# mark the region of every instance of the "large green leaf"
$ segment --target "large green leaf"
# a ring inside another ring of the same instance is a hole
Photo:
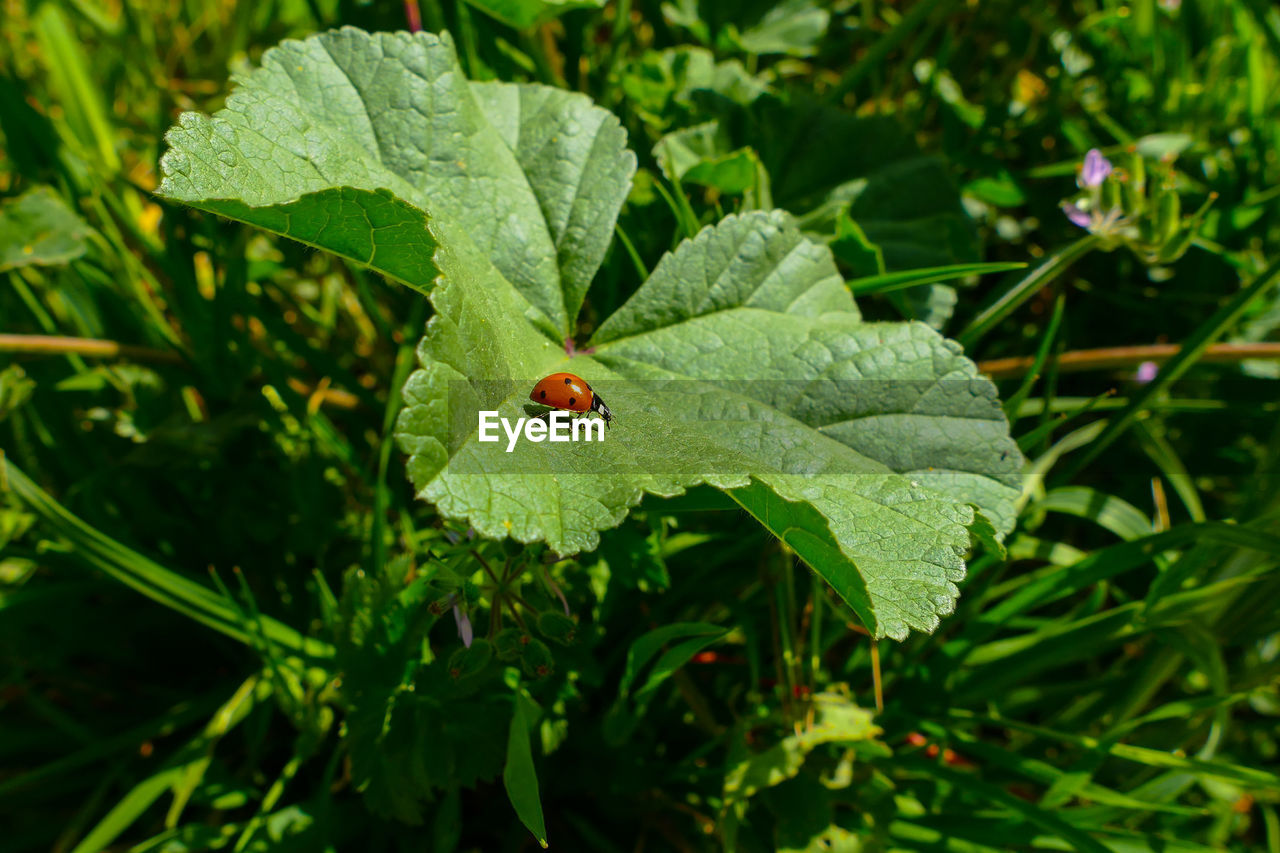
[[[720,486],[814,566],[877,633],[901,638],[911,628],[930,631],[954,603],[975,502],[1004,531],[1011,526],[1019,456],[992,387],[952,344],[920,324],[864,324],[826,249],[803,238],[780,212],[729,218],[667,255],[638,293],[596,331],[592,353],[571,356],[522,318],[519,295],[492,272],[451,251],[439,253],[444,278],[433,297],[437,312],[419,349],[423,367],[408,382],[398,433],[415,487],[448,516],[465,518],[483,535],[545,541],[562,554],[595,548],[600,530],[616,525],[645,492],[671,496],[698,482]],[[477,438],[477,411],[496,410],[513,421],[526,414],[527,394],[537,378],[562,368],[585,376],[618,416],[606,441],[565,446],[519,442],[482,443]]]
[[[368,34],[351,27],[299,41],[287,41],[263,55],[262,67],[245,76],[223,110],[212,117],[186,112],[166,137],[171,147],[162,160],[161,195],[230,217],[333,251],[419,289],[428,289],[437,272],[430,260],[436,244],[425,226],[429,214],[464,232],[505,278],[563,334],[568,334],[589,282],[601,261],[636,164],[617,119],[582,96],[541,87],[494,83],[473,86],[461,74],[449,34]]]
[[[344,224],[307,228],[308,242],[338,251],[416,287],[430,286],[435,312],[418,352],[423,367],[409,379],[397,432],[415,488],[447,517],[465,519],[483,535],[545,542],[562,554],[596,548],[600,531],[617,525],[645,493],[668,497],[703,482],[723,489],[827,579],[877,635],[902,637],[911,629],[932,630],[954,604],[976,505],[1000,532],[1010,529],[1020,459],[992,387],[954,345],[923,325],[864,323],[825,246],[808,241],[781,212],[731,217],[669,253],[634,297],[598,328],[587,350],[567,355],[564,341],[603,253],[634,164],[616,121],[581,97],[536,86],[469,84],[461,75],[448,36],[371,36],[347,28],[271,50],[216,117],[186,116],[169,137],[164,193],[287,234],[295,222]],[[557,369],[581,374],[606,398],[617,417],[605,441],[562,445],[478,441],[477,412],[491,409],[512,420],[527,416],[532,383]],[[383,252],[380,228],[365,228],[363,256],[350,250],[363,210],[374,202],[397,210],[392,247]],[[402,241],[412,233],[422,257]]]

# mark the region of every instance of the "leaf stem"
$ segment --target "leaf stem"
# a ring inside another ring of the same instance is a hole
[[[501,588],[503,585],[488,563],[474,548],[471,552],[473,557],[480,563],[486,573],[497,587]]]
[[[816,572],[810,571],[811,588],[810,593],[812,604],[812,614],[810,618],[810,684],[815,685],[819,682],[822,660],[822,641],[823,618],[826,606],[825,595],[825,585]]]

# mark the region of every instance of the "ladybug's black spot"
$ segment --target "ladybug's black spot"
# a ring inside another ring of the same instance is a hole
[[[564,381],[565,384],[568,385],[572,384],[573,379],[569,378],[565,378]]]
[[[571,406],[575,405],[576,399],[577,398],[571,397],[570,397],[569,401],[569,405]]]
[[[543,400],[547,399],[547,395],[546,388],[538,392],[538,399]]]

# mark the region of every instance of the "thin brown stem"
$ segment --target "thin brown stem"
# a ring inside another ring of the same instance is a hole
[[[48,355],[72,354],[102,358],[126,358],[131,360],[170,363],[183,363],[183,358],[178,352],[120,343],[109,340],[65,336],[10,334],[0,334],[0,352],[9,352]]]
[[[531,613],[536,614],[538,611],[533,607],[521,596],[511,591],[506,592],[507,597],[520,605]]]
[[[15,353],[40,356],[57,355],[75,355],[94,358],[123,359],[140,362],[172,364],[185,364],[185,358],[178,352],[115,342],[111,340],[49,335],[0,334],[0,353]],[[328,379],[313,385],[291,376],[288,380],[289,387],[300,395],[311,398],[308,404],[313,410],[323,404],[345,409],[355,409],[359,404],[359,398],[347,391],[328,386]]]
[[[501,589],[503,585],[486,560],[475,550],[470,551],[473,556],[481,565],[486,573],[495,585]]]
[[[1176,356],[1182,347],[1177,344],[1156,344],[1150,345],[1113,347],[1065,352],[1056,359],[1059,372],[1076,372],[1134,367],[1144,362],[1162,363]],[[1280,342],[1262,342],[1258,343],[1220,343],[1209,346],[1200,360],[1209,362],[1228,363],[1257,358],[1261,359],[1280,358]],[[1026,374],[1034,364],[1034,357],[1028,356],[979,361],[978,367],[984,373],[996,379],[1018,377]]]
[[[884,709],[884,702],[879,651],[877,641],[872,637],[870,647],[873,678],[873,684],[877,713],[883,713]]]

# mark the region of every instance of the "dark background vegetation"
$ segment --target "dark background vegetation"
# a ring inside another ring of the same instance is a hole
[[[874,214],[953,187],[965,203],[885,257],[891,270],[976,260],[1039,263],[1084,235],[1061,214],[1086,149],[1098,147],[1119,163],[1138,144],[1190,212],[1216,195],[1182,258],[1152,265],[1122,245],[1093,249],[1022,296],[980,334],[973,321],[1024,281],[1026,271],[862,299],[869,316],[930,318],[980,361],[1047,353],[1038,382],[1010,370],[1013,429],[1044,485],[1030,489],[1007,559],[979,549],[956,611],[934,635],[872,645],[837,598],[740,512],[651,501],[603,538],[600,551],[552,566],[581,625],[574,646],[553,646],[554,672],[530,686],[542,712],[534,752],[552,847],[576,850],[841,849],[1279,850],[1280,446],[1275,363],[1240,345],[1280,340],[1280,292],[1273,281],[1226,320],[1213,314],[1280,255],[1280,14],[1263,0],[1044,2],[611,2],[518,30],[465,3],[7,0],[0,40],[0,195],[48,184],[86,224],[87,252],[67,264],[0,267],[0,448],[50,499],[22,498],[0,474],[0,813],[4,850],[516,849],[537,846],[513,814],[500,778],[512,699],[500,679],[466,692],[449,681],[443,663],[460,644],[449,610],[403,599],[403,578],[433,563],[470,578],[483,564],[534,575],[542,551],[473,540],[411,496],[389,428],[427,309],[419,295],[296,244],[153,197],[163,134],[182,110],[218,110],[236,73],[281,39],[346,24],[372,30],[449,28],[472,78],[538,81],[584,92],[623,119],[642,170],[619,227],[648,267],[691,230],[763,198],[669,179],[650,151],[666,132],[718,118],[729,150],[750,147],[768,174],[772,203],[804,216],[826,189],[863,173],[877,146],[799,148],[793,130],[819,109],[851,121],[881,117],[885,134],[937,157],[946,180],[934,186],[889,183]],[[731,630],[641,701],[617,698],[628,648],[650,629],[695,620]],[[241,642],[130,589],[129,578],[163,586],[162,571],[223,591]],[[874,710],[873,658],[883,676],[884,709],[841,743],[802,748],[793,737],[828,694]],[[736,81],[771,89],[768,101],[738,108],[724,91],[683,88],[688,47],[708,51]],[[1064,352],[1187,343],[1184,378],[1135,379],[1155,350],[1115,351],[1096,369],[1069,373]],[[588,317],[605,317],[640,284],[635,266],[617,242],[589,297]],[[390,692],[427,643],[433,652],[405,683],[431,695],[383,735],[362,699]],[[777,766],[809,753],[783,783],[727,795],[726,773],[770,747]],[[103,340],[131,348],[101,356],[36,336]],[[337,645],[336,657],[312,656],[301,635]]]

